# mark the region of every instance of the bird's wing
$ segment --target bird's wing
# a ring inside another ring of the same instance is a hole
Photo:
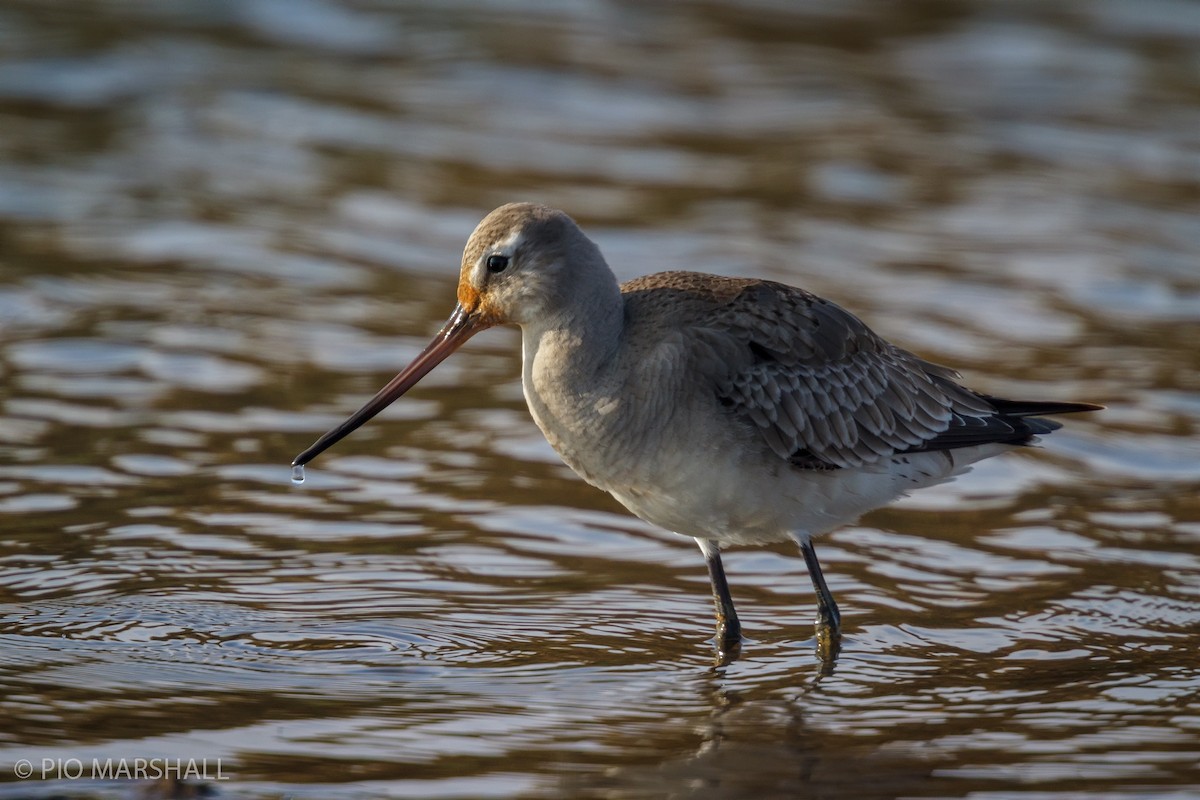
[[[988,399],[957,384],[957,373],[924,360],[883,340],[851,313],[808,292],[774,282],[709,278],[699,286],[693,273],[673,273],[653,276],[706,307],[688,335],[692,341],[697,373],[707,377],[728,412],[752,423],[775,454],[802,468],[857,467],[902,453],[960,447],[978,443],[1027,440],[1034,431],[1017,419],[999,412]]]

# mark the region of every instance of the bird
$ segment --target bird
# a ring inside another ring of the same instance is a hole
[[[533,419],[562,460],[586,482],[607,492],[634,515],[653,525],[695,540],[705,560],[712,588],[718,651],[735,652],[743,634],[720,554],[727,545],[764,545],[790,540],[799,545],[815,592],[818,650],[835,656],[841,639],[841,615],[815,552],[813,539],[915,490],[950,480],[983,459],[1026,445],[1062,426],[1045,416],[1102,409],[1086,402],[1008,400],[965,388],[958,373],[888,342],[842,306],[800,288],[764,279],[726,277],[687,271],[665,271],[619,284],[598,247],[566,213],[543,205],[522,202],[503,205],[485,216],[464,245],[454,311],[426,348],[359,410],[295,458],[294,473],[399,398],[478,331],[510,323],[521,329],[523,392]]]

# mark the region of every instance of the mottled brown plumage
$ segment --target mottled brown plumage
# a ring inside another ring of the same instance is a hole
[[[1048,429],[1047,423],[1034,424],[1002,413],[994,402],[958,384],[959,373],[925,360],[880,338],[856,317],[835,304],[806,291],[770,281],[728,278],[689,272],[665,272],[638,278],[621,286],[630,317],[653,317],[695,337],[696,369],[712,380],[712,390],[734,414],[750,419],[775,454],[799,467],[822,468],[858,467],[902,453],[962,447],[991,442],[1019,442]]]

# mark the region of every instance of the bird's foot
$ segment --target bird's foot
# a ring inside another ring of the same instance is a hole
[[[818,625],[816,635],[816,647],[817,653],[827,671],[831,672],[837,658],[840,653],[841,641],[840,631],[831,627]]]
[[[818,629],[823,628],[828,628],[832,630],[834,634],[840,636],[841,626],[840,612],[838,606],[834,603],[826,604],[818,603],[816,626]]]
[[[719,667],[727,666],[739,659],[741,652],[741,639],[735,639],[730,641],[726,640],[718,640],[714,664]]]
[[[736,659],[740,653],[742,641],[740,623],[735,619],[731,622],[724,620],[718,620],[716,632],[717,661],[718,665],[727,665]]]
[[[830,673],[840,652],[841,642],[841,628],[840,613],[836,605],[828,606],[822,605],[818,607],[818,617],[815,624],[816,632],[816,645],[817,653],[826,668]]]

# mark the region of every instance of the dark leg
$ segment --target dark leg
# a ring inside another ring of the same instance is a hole
[[[818,611],[817,628],[829,628],[834,637],[840,635],[840,613],[836,603],[826,583],[810,537],[804,533],[795,536],[802,550],[812,582],[818,598]]]
[[[696,538],[696,540],[705,558],[711,581],[716,613],[717,629],[717,636],[722,650],[730,649],[740,643],[741,635],[740,623],[738,619],[721,560],[719,546],[709,540]]]
[[[805,533],[792,534],[800,546],[818,599],[816,630],[817,651],[824,665],[822,674],[832,674],[840,649],[840,612],[826,582],[809,535]]]

